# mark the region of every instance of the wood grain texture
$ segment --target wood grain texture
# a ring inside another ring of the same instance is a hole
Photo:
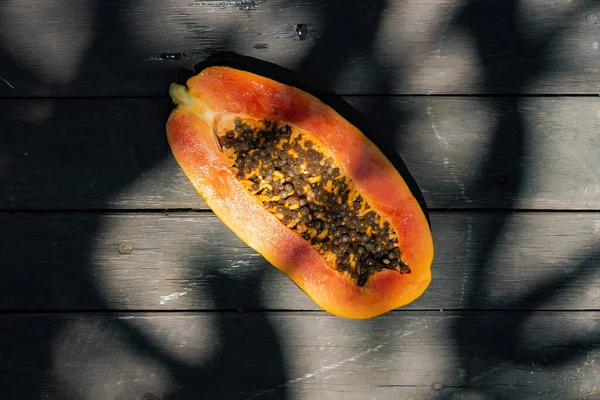
[[[316,305],[286,277],[243,243],[211,213],[143,214],[34,214],[0,215],[0,224],[9,235],[3,239],[0,256],[3,261],[0,308],[4,310],[79,310],[102,309],[133,310],[317,310]],[[436,252],[432,268],[433,280],[425,294],[407,308],[415,310],[464,309],[494,310],[596,310],[600,296],[600,213],[543,213],[435,212],[430,215]]]
[[[338,0],[131,0],[84,2],[73,0],[13,0],[0,3],[0,225],[0,397],[10,399],[104,400],[109,399],[169,400],[192,399],[495,400],[600,399],[600,134],[599,74],[600,3],[592,1],[502,0],[405,0],[357,2]],[[369,321],[348,321],[323,313],[294,284],[245,245],[208,210],[175,162],[166,143],[164,126],[172,106],[166,96],[169,83],[187,76],[196,63],[228,51],[283,66],[365,132],[401,168],[398,154],[418,184],[429,207],[436,250],[431,288],[413,304]],[[333,91],[346,97],[327,96]]]
[[[594,1],[470,1],[458,2],[431,0],[352,2],[333,0],[216,1],[152,0],[91,3],[68,0],[24,0],[4,3],[0,9],[0,60],[0,96],[137,96],[164,95],[170,81],[175,79],[179,68],[193,69],[194,64],[215,53],[235,52],[271,62],[312,77],[323,86],[345,94],[371,93],[418,94],[446,93],[453,94],[539,93],[546,94],[598,93],[597,67],[600,7]]]
[[[368,321],[348,321],[318,313],[231,313],[41,314],[4,316],[1,323],[19,335],[10,336],[5,328],[1,331],[3,364],[12,366],[3,376],[2,393],[12,399],[156,399],[169,400],[189,398],[226,399],[436,399],[595,399],[600,392],[600,341],[600,312],[569,313],[413,313],[409,312],[390,315]]]
[[[422,192],[430,208],[600,209],[600,159],[597,155],[600,147],[600,100],[595,98],[433,98],[359,97],[324,98],[364,131],[396,164],[400,155]],[[171,103],[166,99],[0,100],[0,189],[0,208],[13,210],[24,209],[142,209],[207,208],[174,161],[166,141],[164,125],[172,108]]]

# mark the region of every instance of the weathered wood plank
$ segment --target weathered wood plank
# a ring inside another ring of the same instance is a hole
[[[173,399],[191,398],[222,399],[439,399],[596,399],[600,393],[600,312],[563,313],[407,313],[389,315],[369,321],[349,321],[321,314],[260,313],[114,314],[59,314],[3,315],[0,333],[3,368],[1,394],[10,399]]]
[[[0,249],[3,275],[0,285],[3,295],[0,299],[0,308],[6,310],[87,310],[91,309],[144,310],[317,310],[316,305],[287,278],[244,244],[211,213],[143,214],[34,214],[0,215],[0,225],[6,234]],[[407,308],[434,310],[444,309],[571,310],[598,309],[600,294],[600,213],[533,213],[433,212],[431,216],[436,253],[433,268],[433,281],[426,293]]]
[[[440,98],[356,97],[337,98],[326,97],[328,101],[359,126],[396,161],[399,153],[423,193],[429,207],[445,208],[600,209],[600,135],[599,98]],[[206,208],[173,159],[165,139],[164,126],[172,106],[166,99],[0,100],[0,188],[0,209],[123,209]]]
[[[0,9],[0,60],[0,96],[135,96],[164,95],[170,82],[175,79],[179,68],[190,68],[209,55],[224,51],[235,52],[272,62],[294,70],[342,93],[448,93],[452,94],[497,93],[598,93],[598,47],[600,6],[594,1],[474,1],[454,2],[431,0],[353,2],[333,0],[321,1],[227,1],[152,0],[91,3],[66,0],[22,0],[4,3]]]

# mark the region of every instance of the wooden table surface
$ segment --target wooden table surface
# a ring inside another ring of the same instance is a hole
[[[136,1],[4,0],[0,5],[0,255],[0,397],[4,399],[287,399],[600,399],[600,3],[585,0],[409,1],[283,0],[140,0]],[[285,67],[312,84],[313,93],[344,108],[387,153],[401,158],[420,188],[428,206],[436,249],[432,284],[424,295],[411,305],[368,321],[343,320],[318,309],[296,286],[228,230],[202,202],[175,162],[166,143],[164,125],[173,106],[167,96],[168,86],[207,57],[232,52]]]

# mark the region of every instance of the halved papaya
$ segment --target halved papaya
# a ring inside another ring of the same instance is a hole
[[[251,73],[227,67],[209,67],[187,81],[187,87],[172,83],[169,93],[177,105],[167,121],[167,137],[176,160],[197,190],[218,217],[246,243],[284,273],[323,309],[342,317],[357,319],[370,318],[411,302],[424,292],[431,280],[430,266],[433,258],[433,243],[428,223],[419,205],[401,176],[380,150],[356,128],[323,102],[303,91]]]

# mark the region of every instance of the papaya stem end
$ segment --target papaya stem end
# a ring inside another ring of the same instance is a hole
[[[175,83],[171,83],[169,90],[169,94],[174,104],[179,105],[187,105],[190,100],[190,96],[188,90],[188,88],[182,85]]]

